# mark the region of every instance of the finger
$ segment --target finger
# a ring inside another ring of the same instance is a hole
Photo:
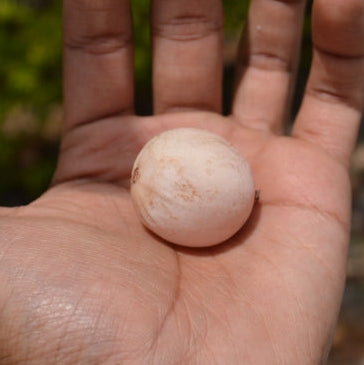
[[[364,97],[364,2],[360,0],[318,0],[314,3],[313,14],[313,35],[314,51],[313,62],[303,102],[293,130],[293,136],[312,142],[324,148],[343,163],[348,164],[356,139],[362,113]]]
[[[160,113],[183,109],[199,109],[217,111],[221,111],[222,87],[222,24],[223,20],[221,0],[180,1],[176,0],[154,0],[152,6],[152,15],[153,51],[154,58],[153,65],[153,79],[154,107],[155,113]]]
[[[88,0],[63,0],[64,18],[64,100],[66,129],[104,117],[130,112],[133,107],[133,59],[132,36],[132,25],[130,5],[129,1],[109,0],[92,1]]]
[[[241,124],[252,128],[277,132],[281,130],[286,118],[291,96],[292,86],[297,67],[305,5],[305,0],[252,0],[246,30],[241,43],[237,74],[238,80],[232,111]]]

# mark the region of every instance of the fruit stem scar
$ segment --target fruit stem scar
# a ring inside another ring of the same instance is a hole
[[[258,202],[260,199],[260,190],[255,190],[255,202]]]
[[[138,179],[140,175],[139,168],[140,167],[136,167],[133,171],[132,178],[132,182],[133,184],[136,183],[136,182]]]

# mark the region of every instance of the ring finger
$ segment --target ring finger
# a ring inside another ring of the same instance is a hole
[[[247,26],[241,44],[238,68],[238,80],[233,107],[233,115],[242,125],[256,129],[278,132],[282,131],[290,102],[293,82],[295,77],[299,55],[301,37],[305,6],[305,0],[252,0]]]

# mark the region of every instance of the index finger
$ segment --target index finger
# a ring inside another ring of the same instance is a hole
[[[65,130],[105,117],[125,113],[130,113],[133,108],[133,56],[132,33],[132,21],[130,5],[130,1],[108,0],[98,1],[76,0],[63,0],[64,55],[64,92]]]

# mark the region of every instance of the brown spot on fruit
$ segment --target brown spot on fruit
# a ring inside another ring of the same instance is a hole
[[[135,184],[139,178],[140,176],[140,172],[139,167],[136,167],[133,171],[132,175],[132,179],[131,179],[133,184]]]

